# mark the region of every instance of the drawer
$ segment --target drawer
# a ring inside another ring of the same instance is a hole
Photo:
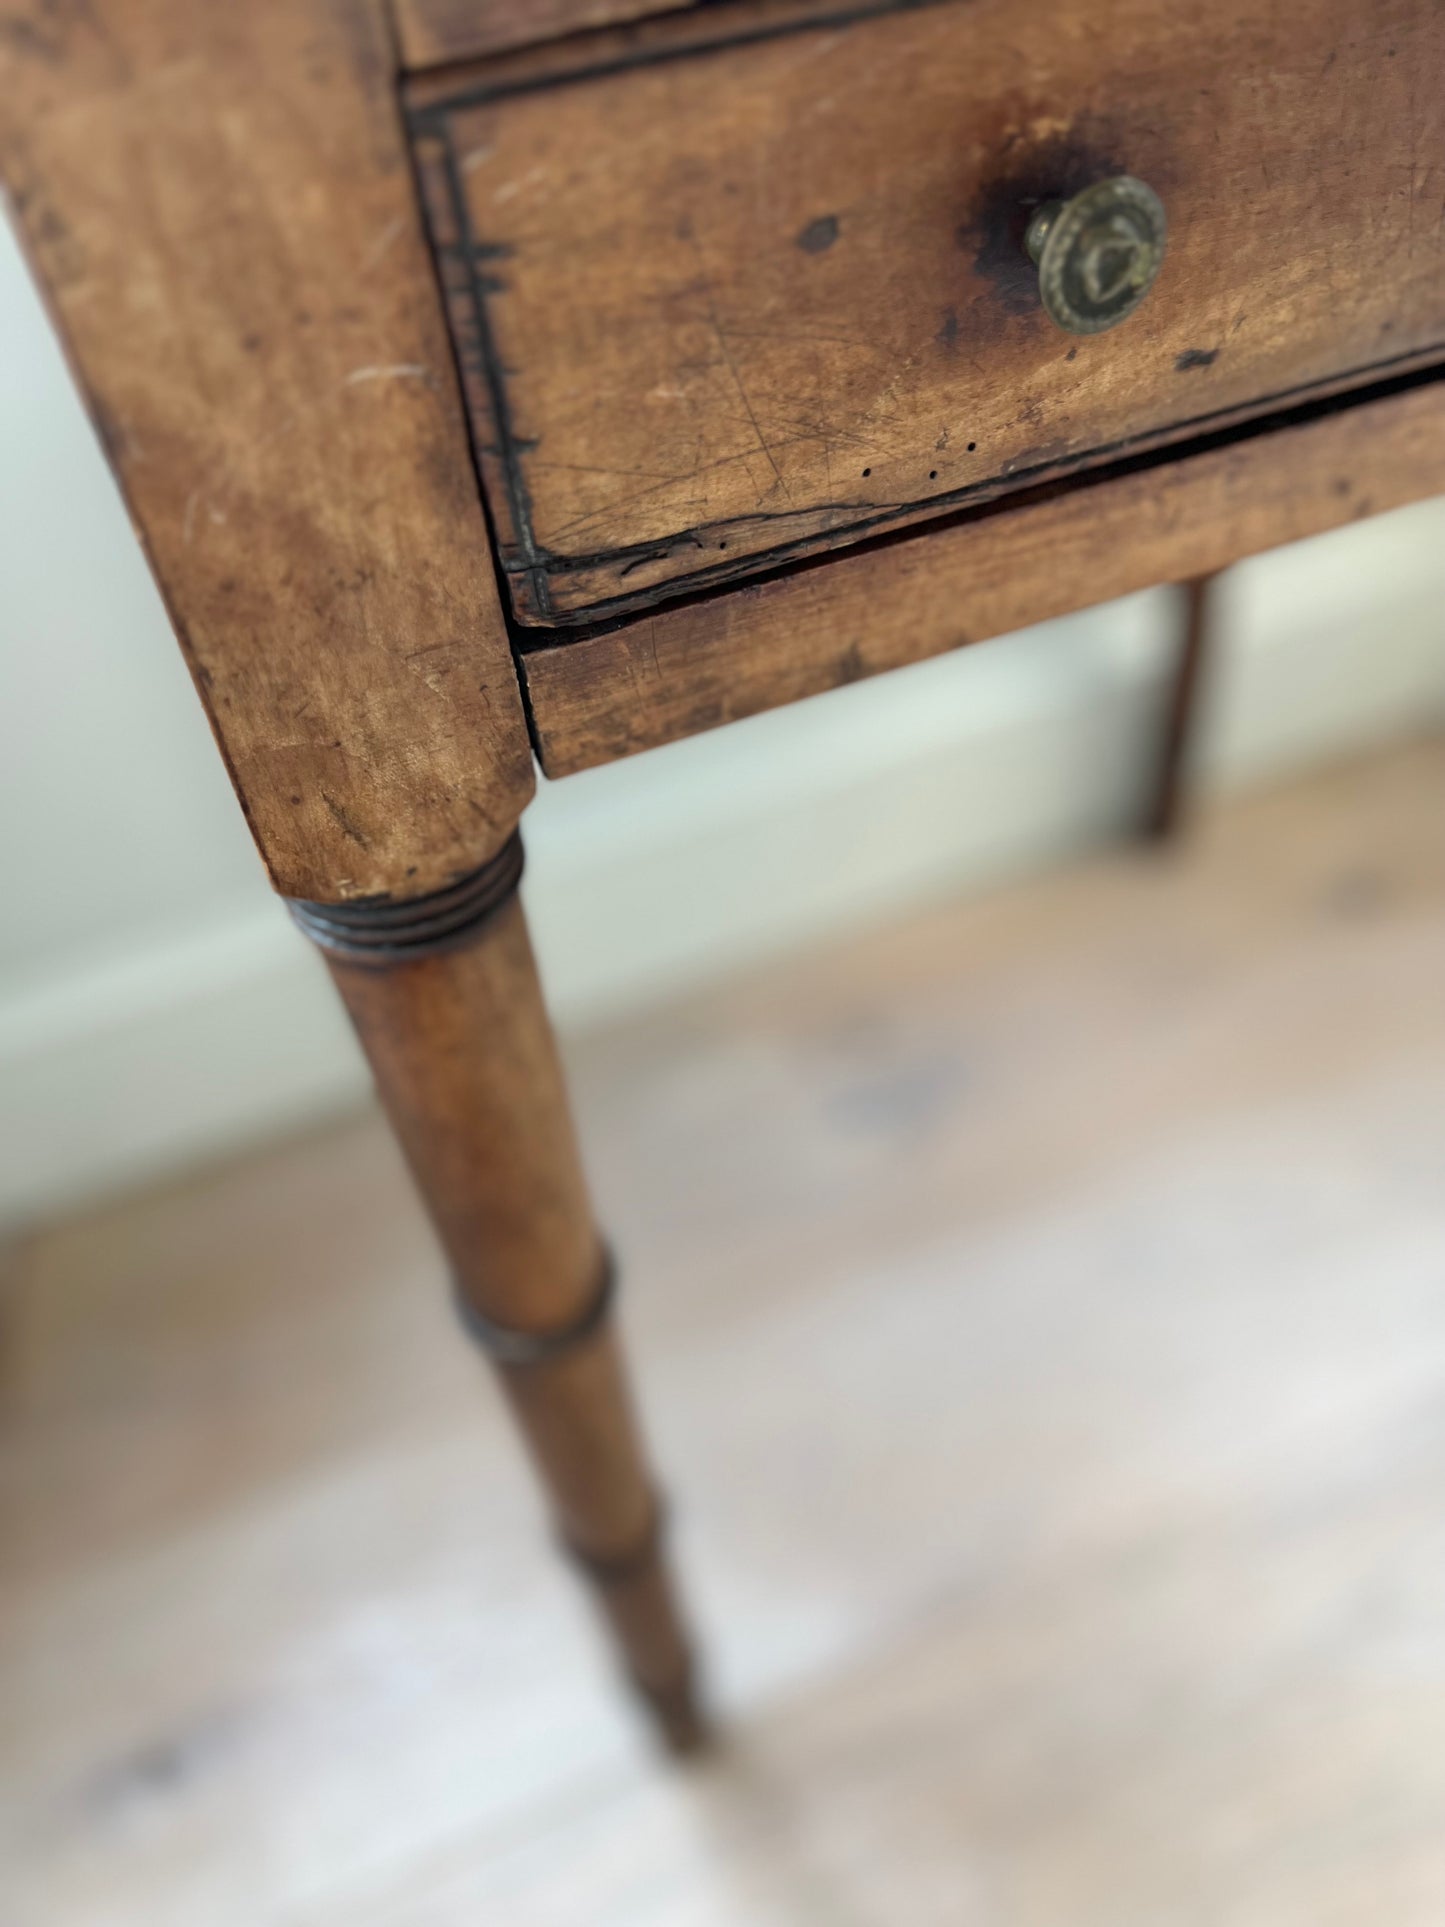
[[[476,66],[413,85],[410,120],[502,563],[519,620],[553,626],[608,617],[1248,417],[1432,359],[1445,338],[1445,7],[1431,0],[1219,0],[1205,18],[1195,0],[954,0],[794,20],[776,7],[702,10],[560,67]],[[1136,313],[1106,334],[1069,335],[1045,314],[1023,234],[1040,205],[1121,173],[1148,183],[1168,214],[1164,266]]]

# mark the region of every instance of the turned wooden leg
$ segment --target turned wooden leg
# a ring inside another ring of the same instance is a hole
[[[1186,788],[1209,638],[1213,586],[1219,579],[1216,573],[1183,584],[1184,619],[1183,632],[1166,698],[1156,764],[1142,825],[1144,837],[1162,842],[1178,834],[1186,802]]]
[[[494,861],[445,892],[408,902],[336,906],[292,903],[295,920],[321,947],[367,1053],[377,1085],[448,1258],[464,1324],[493,1360],[555,1510],[565,1547],[591,1581],[631,1673],[672,1746],[685,1750],[700,1739],[689,1651],[661,1547],[661,1511],[647,1472],[611,1319],[612,1269],[592,1218],[558,1058],[516,889],[522,866],[521,841],[515,836]]]

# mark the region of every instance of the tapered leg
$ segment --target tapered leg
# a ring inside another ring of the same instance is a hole
[[[378,1087],[452,1268],[462,1322],[491,1355],[553,1505],[565,1547],[592,1583],[631,1673],[671,1745],[687,1749],[700,1738],[688,1647],[662,1553],[660,1504],[649,1479],[611,1320],[612,1272],[591,1214],[558,1059],[516,890],[521,868],[521,844],[515,837],[493,863],[448,891],[404,904],[337,906],[292,904],[297,922],[320,944],[367,1053]]]
[[[1209,650],[1212,591],[1219,578],[1214,574],[1183,584],[1184,624],[1173,674],[1166,696],[1157,756],[1142,824],[1144,837],[1162,842],[1176,835],[1181,825],[1186,804],[1186,787],[1206,657]]]

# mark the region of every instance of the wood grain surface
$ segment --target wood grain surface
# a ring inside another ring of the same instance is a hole
[[[1103,14],[1074,0],[973,0],[972,4],[853,9],[793,30],[755,23],[727,45],[729,8],[659,22],[553,87],[480,66],[416,90],[414,111],[431,211],[504,564],[523,620],[548,624],[622,608],[984,495],[1421,355],[1445,345],[1445,13],[1434,0],[1385,0],[1363,11],[1349,0],[1223,0],[1205,44],[1188,0],[1118,0]],[[1138,314],[1109,335],[1071,339],[1042,314],[1022,230],[1040,201],[1127,170],[1163,196],[1171,228],[1164,272]],[[699,21],[714,44],[688,45]]]
[[[571,34],[615,25],[689,6],[706,4],[706,0],[391,0],[403,67],[415,69],[475,58]]]
[[[655,612],[595,637],[531,650],[521,658],[543,767],[552,776],[579,770],[1142,588],[1204,575],[1241,558],[1445,490],[1445,382],[1437,381],[1317,418],[1026,501],[802,566],[764,582]]]
[[[187,6],[183,0],[98,0],[95,6],[0,3],[0,165],[22,232],[160,585],[260,849],[281,892],[314,900],[427,893],[480,864],[505,840],[532,788],[531,765],[443,323],[398,120],[390,46],[372,0],[247,0],[246,6]]]
[[[545,1331],[568,1326],[594,1295],[602,1259],[554,1040],[540,994],[525,918],[515,898],[493,914],[469,942],[441,953],[382,967],[327,953],[327,959],[461,1292],[485,1317],[508,1329]]]
[[[381,1097],[444,1250],[456,1291],[489,1324],[511,1334],[557,1333],[587,1317],[608,1265],[588,1196],[553,1032],[548,1021],[522,907],[514,896],[460,947],[382,967],[329,952],[326,960],[365,1050]],[[691,1661],[658,1530],[660,1504],[650,1478],[611,1316],[604,1317],[580,1344],[544,1362],[502,1368],[506,1389],[567,1547],[591,1577],[620,1568],[594,1585],[598,1604],[614,1628],[630,1675],[678,1744],[694,1744],[699,1730],[691,1689]]]
[[[602,1670],[586,1614],[557,1579],[500,1403],[455,1335],[435,1250],[388,1133],[371,1118],[52,1228],[0,1260],[0,1842],[6,1927],[1177,1927],[1438,1927],[1445,1914],[1445,1203],[1439,1151],[1445,1070],[1445,754],[1438,742],[1199,815],[1181,862],[1122,855],[924,915],[759,971],[573,1045],[568,1057],[595,1180],[627,1265],[626,1319],[675,1478],[680,1551],[703,1602],[730,1739],[709,1767],[682,1775],[653,1759]]]

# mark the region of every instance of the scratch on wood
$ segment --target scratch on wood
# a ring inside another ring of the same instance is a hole
[[[348,373],[344,379],[343,386],[351,386],[377,381],[420,380],[430,387],[435,386],[435,378],[430,368],[418,363],[394,363],[363,366]]]
[[[753,404],[741,376],[718,312],[715,294],[705,258],[690,221],[684,220],[679,229],[680,236],[691,245],[703,269],[700,290],[707,305],[708,318],[722,356],[757,440],[759,448],[766,458],[775,478],[775,483],[791,501],[791,493],[759,424]]]
[[[384,226],[364,255],[360,265],[364,274],[376,267],[397,240],[406,230],[408,224],[404,217],[398,216]]]
[[[320,794],[322,802],[344,836],[366,850],[369,846],[367,837],[357,828],[342,805],[337,802],[327,791],[321,789]]]
[[[184,546],[189,546],[193,538],[197,511],[201,502],[201,491],[198,487],[189,492],[184,507],[182,525],[182,538]],[[206,503],[207,519],[216,526],[225,524],[228,518],[226,509],[214,503]]]

